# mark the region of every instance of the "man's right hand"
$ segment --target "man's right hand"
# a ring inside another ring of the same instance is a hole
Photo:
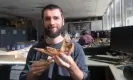
[[[50,60],[44,61],[45,60],[41,60],[37,61],[33,61],[31,67],[31,69],[27,76],[27,80],[36,80],[37,76],[41,75],[41,73],[45,71],[45,70],[49,68],[49,65],[54,61]]]
[[[47,58],[49,59],[45,61],[46,60],[33,61],[31,67],[30,73],[35,76],[37,76],[41,75],[41,73],[45,71],[45,70],[49,68],[49,66],[53,61],[54,60],[50,57],[51,58]]]
[[[49,63],[44,61],[40,61],[42,60],[38,61],[34,61],[31,66],[31,71],[30,71],[33,75],[37,76],[35,75],[41,75],[41,73],[47,69],[48,69],[49,65]]]

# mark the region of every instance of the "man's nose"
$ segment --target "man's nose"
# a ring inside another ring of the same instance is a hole
[[[55,20],[53,19],[51,19],[50,22],[51,25],[55,24]]]

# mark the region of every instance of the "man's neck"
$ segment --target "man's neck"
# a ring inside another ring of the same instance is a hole
[[[46,39],[46,43],[49,44],[56,44],[62,41],[63,41],[64,37],[63,39],[63,36],[59,35],[58,37],[54,38],[47,37]]]

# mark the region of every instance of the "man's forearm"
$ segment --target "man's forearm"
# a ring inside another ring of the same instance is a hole
[[[75,62],[74,65],[68,69],[69,72],[71,76],[74,80],[82,80],[83,78],[83,73],[78,67]]]

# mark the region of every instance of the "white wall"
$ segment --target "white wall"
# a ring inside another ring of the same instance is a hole
[[[95,21],[91,21],[91,30],[94,31],[102,30],[102,20],[99,20]]]

